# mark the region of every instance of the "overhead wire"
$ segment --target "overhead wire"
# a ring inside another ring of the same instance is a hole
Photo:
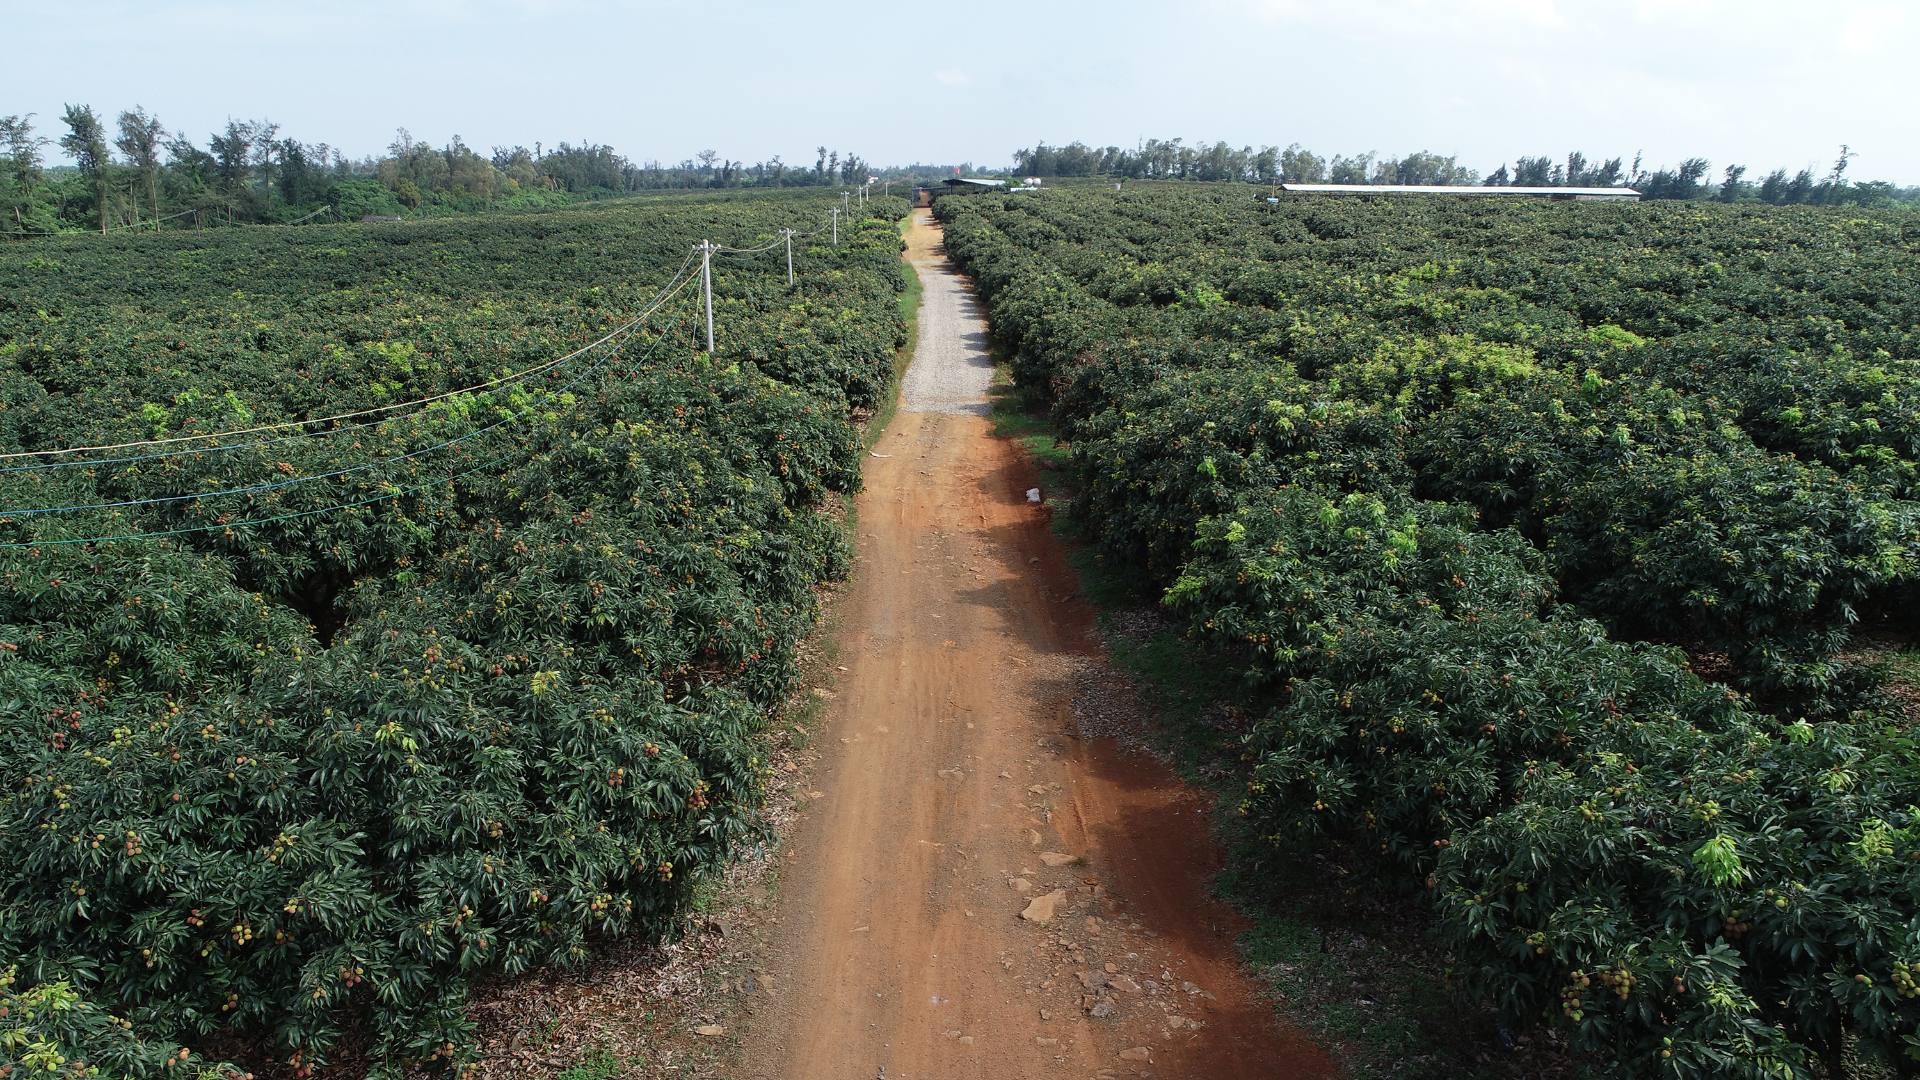
[[[110,226],[104,232],[108,233],[126,230],[153,227],[163,222],[207,211],[207,207],[195,207],[159,218],[131,222]],[[72,230],[14,230],[0,233],[0,238],[28,236],[82,236],[94,234],[92,229],[76,229]],[[336,210],[330,205],[326,205],[302,217],[289,222],[281,223],[287,225],[298,224],[329,210]]]
[[[547,372],[602,345],[612,345],[600,361],[575,375],[556,392],[562,393],[603,368],[625,347],[623,339],[693,281],[690,269],[699,251],[697,247],[671,276],[653,303],[638,315],[589,344],[553,360],[468,387],[395,404],[324,417],[204,434],[86,447],[0,454],[0,461],[29,457],[43,457],[167,445],[289,429],[383,414],[418,405],[428,405],[467,393],[488,393],[518,379]],[[459,437],[413,451],[329,472],[211,492],[61,507],[20,509],[0,512],[0,520],[50,513],[129,508],[211,498],[255,495],[407,461],[463,443],[531,413],[530,408],[514,416],[502,418]],[[0,549],[98,543],[193,534],[295,520],[397,498],[464,477],[501,462],[521,448],[516,447],[477,466],[415,486],[325,508],[210,525],[107,536],[0,543]],[[222,446],[180,450],[130,459],[93,460],[34,466],[0,468],[0,473],[64,466],[91,466],[279,444],[390,422],[383,420],[326,431]],[[784,230],[779,238],[759,247],[741,249],[708,244],[709,252],[747,256],[770,251],[785,241],[811,235]],[[650,356],[679,322],[677,316],[641,358]]]
[[[366,506],[418,493],[440,484],[452,482],[494,467],[524,450],[523,446],[513,446],[473,467],[389,492],[315,509],[198,526],[110,535],[1,543],[0,550],[95,544],[200,534],[294,521]],[[636,362],[643,362],[669,337],[681,318],[677,316],[660,334]]]
[[[195,208],[159,218],[133,222],[110,227],[107,231],[118,231],[129,229],[156,226],[162,222],[176,219],[199,211]]]
[[[723,254],[748,255],[763,253],[781,245],[786,238],[782,236],[762,246],[748,249],[735,248],[718,245],[713,245],[711,250],[715,253]]]
[[[142,455],[51,462],[0,467],[0,476],[15,473],[140,463],[186,456],[200,456],[330,437],[345,432],[363,430],[392,422],[393,416],[311,432],[304,431],[272,438],[202,447],[189,447]],[[586,353],[608,339],[603,338],[563,357],[549,365],[537,365],[517,374],[541,373]],[[692,269],[691,255],[661,289],[671,288]],[[609,333],[608,338],[633,325],[654,309],[651,308]],[[494,394],[515,376],[505,376],[480,393]],[[151,445],[159,445],[180,440],[163,440]],[[0,455],[0,460],[24,455]],[[454,396],[466,391],[456,391],[440,397]],[[287,424],[278,426],[283,429],[295,425]],[[148,444],[125,444],[130,447]]]
[[[596,340],[556,359],[470,386],[408,401],[316,418],[256,426],[211,433],[48,450],[22,451],[0,454],[0,461],[100,452],[151,446],[159,446],[306,427],[338,421],[389,413],[499,386],[518,379],[550,370],[600,346],[635,324],[630,321]],[[692,262],[694,256],[690,255],[675,274],[676,279]]]
[[[326,472],[218,490],[177,495],[53,507],[0,510],[0,520],[48,514],[108,509],[125,509],[204,499],[263,494],[312,482],[352,475],[387,465],[409,460],[458,445],[519,418],[509,415],[461,436],[402,454],[389,456]],[[617,344],[599,362],[562,386],[558,392],[564,392],[587,375],[599,370],[618,350]]]
[[[458,445],[522,417],[509,415],[458,437],[405,453],[373,460],[326,472],[211,491],[177,495],[53,507],[0,509],[0,520],[49,514],[111,509],[123,509],[213,498],[262,494],[321,480],[338,478],[413,459]],[[576,375],[554,392],[564,393],[583,379],[604,367],[618,351],[617,343],[595,364]],[[687,286],[691,277],[682,280],[629,326],[636,325]]]

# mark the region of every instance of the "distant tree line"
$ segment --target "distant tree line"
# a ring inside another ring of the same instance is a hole
[[[68,105],[56,139],[38,133],[31,114],[0,115],[0,236],[164,226],[177,227],[473,211],[551,205],[579,198],[666,188],[851,185],[875,174],[858,155],[819,147],[814,164],[789,166],[778,157],[748,165],[709,149],[671,166],[653,160],[637,165],[604,144],[498,147],[483,155],[456,137],[437,147],[400,129],[384,156],[353,159],[325,142],[308,143],[282,134],[280,125],[268,120],[231,121],[201,144],[139,107],[120,113],[112,126],[89,105]],[[48,166],[47,153],[56,145],[73,164]]]
[[[1805,167],[1792,174],[1778,167],[1757,182],[1747,179],[1749,169],[1742,165],[1727,165],[1716,182],[1710,174],[1711,162],[1699,157],[1685,159],[1674,169],[1646,170],[1637,154],[1631,166],[1623,169],[1620,157],[1592,165],[1582,153],[1572,153],[1562,162],[1544,156],[1519,158],[1510,169],[1504,164],[1481,181],[1489,185],[1544,186],[1608,186],[1625,183],[1653,199],[1711,199],[1724,202],[1755,201],[1778,205],[1790,204],[1879,205],[1920,200],[1920,188],[1903,188],[1886,181],[1850,181],[1847,174],[1853,156],[1850,146],[1842,145],[1832,167],[1822,176]]]
[[[1324,158],[1295,143],[1284,148],[1272,146],[1235,148],[1224,142],[1188,144],[1179,138],[1168,140],[1150,139],[1130,150],[1115,146],[1096,148],[1077,142],[1057,147],[1044,144],[1013,152],[1015,174],[1042,177],[1109,176],[1135,179],[1212,181],[1455,184],[1473,183],[1479,175],[1453,158],[1421,151],[1402,158],[1380,158],[1374,153]]]
[[[1777,168],[1755,183],[1744,165],[1727,165],[1716,183],[1708,159],[1691,157],[1670,169],[1648,170],[1637,153],[1629,166],[1623,157],[1592,159],[1577,151],[1560,160],[1549,156],[1521,157],[1484,175],[1451,157],[1421,150],[1401,157],[1383,157],[1372,152],[1326,158],[1295,143],[1288,146],[1234,147],[1224,141],[1187,143],[1179,139],[1148,139],[1132,149],[1111,146],[1096,148],[1077,141],[1059,147],[1043,143],[1014,151],[1014,173],[1027,177],[1106,177],[1163,180],[1236,181],[1264,184],[1293,183],[1555,186],[1633,186],[1649,198],[1867,205],[1920,201],[1920,187],[1900,187],[1885,181],[1854,182],[1846,176],[1853,152],[1844,144],[1832,168],[1822,176],[1804,168],[1793,174]]]

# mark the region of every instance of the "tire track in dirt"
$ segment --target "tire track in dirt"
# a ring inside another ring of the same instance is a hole
[[[984,413],[985,330],[964,280],[954,273],[924,210],[909,232],[909,255],[926,286],[916,357],[906,380],[907,404],[873,450],[859,502],[859,567],[841,606],[840,655],[848,669],[823,721],[823,757],[809,809],[790,840],[764,966],[767,990],[752,999],[742,1046],[745,1075],[773,1080],[925,1080],[964,1077],[1327,1077],[1337,1072],[1323,1052],[1279,1021],[1235,963],[1236,915],[1206,893],[1219,858],[1208,835],[1204,802],[1155,761],[1074,731],[1075,688],[1105,675],[1090,613],[1043,511],[1025,500],[1034,475],[1013,444],[996,437]]]

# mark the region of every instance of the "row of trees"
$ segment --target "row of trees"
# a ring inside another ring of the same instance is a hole
[[[1715,183],[1708,159],[1692,157],[1669,169],[1648,169],[1637,153],[1629,166],[1623,157],[1592,159],[1577,151],[1562,160],[1550,156],[1522,157],[1485,175],[1460,163],[1456,157],[1421,150],[1401,157],[1384,157],[1372,152],[1324,157],[1295,143],[1288,146],[1234,147],[1222,141],[1211,143],[1148,139],[1132,150],[1110,145],[1099,149],[1077,141],[1063,146],[1038,145],[1013,152],[1015,173],[1041,177],[1107,176],[1140,179],[1298,183],[1556,186],[1633,186],[1652,198],[1869,205],[1920,200],[1920,188],[1902,188],[1884,181],[1854,182],[1846,178],[1852,150],[1843,145],[1834,166],[1822,177],[1805,168],[1793,174],[1776,168],[1757,183],[1749,179],[1746,166],[1728,165]]]
[[[1686,199],[1715,199],[1722,202],[1759,201],[1771,204],[1848,204],[1877,205],[1920,198],[1920,189],[1903,189],[1884,181],[1851,182],[1846,176],[1854,154],[1844,143],[1828,173],[1818,177],[1810,167],[1790,175],[1784,168],[1775,168],[1757,183],[1748,179],[1749,168],[1739,164],[1725,166],[1717,183],[1710,177],[1711,161],[1698,157],[1686,158],[1674,169],[1646,170],[1639,154],[1625,170],[1618,156],[1595,164],[1579,152],[1570,153],[1563,163],[1545,156],[1518,158],[1511,170],[1504,164],[1481,180],[1487,185],[1546,186],[1609,186],[1626,182],[1651,198]]]
[[[1043,144],[1013,152],[1016,173],[1041,177],[1108,176],[1142,179],[1208,181],[1461,184],[1474,182],[1478,174],[1459,164],[1455,158],[1421,151],[1402,158],[1380,158],[1374,153],[1324,158],[1295,143],[1283,148],[1272,146],[1235,148],[1224,142],[1188,144],[1179,139],[1148,139],[1131,151],[1114,145],[1096,149],[1078,141],[1059,147]]]
[[[483,155],[457,136],[437,147],[401,128],[384,156],[353,159],[328,143],[308,143],[286,136],[272,120],[230,121],[201,145],[138,106],[110,122],[88,105],[68,105],[63,114],[57,139],[38,133],[31,113],[0,116],[0,235],[44,234],[83,229],[103,231],[143,226],[295,221],[304,219],[544,205],[578,197],[662,188],[839,185],[865,181],[873,168],[857,155],[819,147],[813,165],[788,165],[777,156],[748,166],[709,149],[671,166],[654,160],[636,165],[605,144],[497,147]],[[73,164],[48,167],[47,154],[56,145]]]
[[[493,165],[512,176],[531,171],[547,178],[555,187],[569,192],[630,191],[659,188],[731,188],[751,186],[821,186],[860,183],[872,174],[872,166],[857,155],[818,146],[816,162],[811,166],[786,164],[779,155],[748,165],[742,160],[726,158],[711,148],[671,166],[654,160],[636,166],[606,145],[570,146],[563,141],[555,151],[544,151],[538,143],[531,153],[521,146],[494,150]]]

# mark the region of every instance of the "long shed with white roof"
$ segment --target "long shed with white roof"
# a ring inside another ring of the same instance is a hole
[[[1506,186],[1354,184],[1313,184],[1283,183],[1278,187],[1290,194],[1370,195],[1414,194],[1423,195],[1530,197],[1566,200],[1639,200],[1641,193],[1630,187]]]

